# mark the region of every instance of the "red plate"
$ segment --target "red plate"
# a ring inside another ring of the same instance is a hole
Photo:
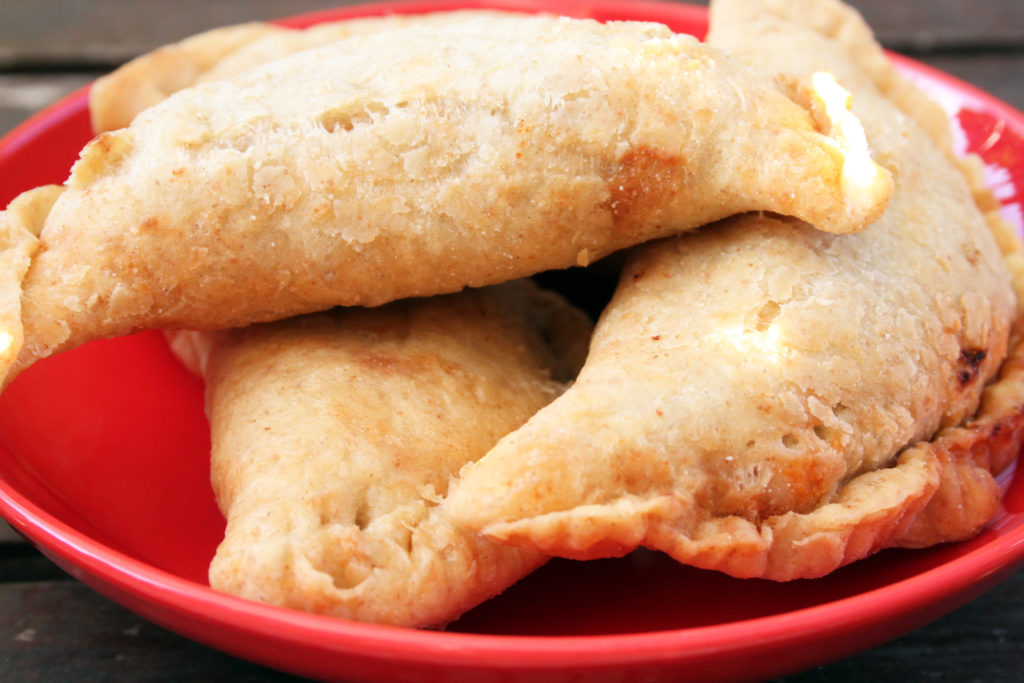
[[[238,656],[308,677],[377,680],[568,680],[584,675],[601,679],[760,679],[815,666],[891,639],[960,606],[1010,574],[1024,559],[1024,476],[1003,475],[1004,507],[989,527],[972,541],[920,551],[887,551],[821,579],[784,584],[738,580],[677,565],[659,555],[639,551],[623,559],[581,563],[554,561],[504,594],[469,613],[445,632],[419,631],[348,622],[261,605],[214,592],[206,585],[205,570],[224,528],[208,483],[208,438],[200,383],[177,364],[155,332],[90,344],[37,364],[18,378],[0,398],[0,514],[65,570],[105,595],[166,628]],[[1008,217],[1020,228],[1024,184],[1024,115],[972,87],[908,60],[899,59],[900,67],[948,107],[964,148],[981,153]],[[61,181],[89,134],[85,92],[79,92],[37,115],[0,141],[0,206],[31,185]],[[470,6],[555,11],[574,16],[662,21],[678,31],[703,35],[706,25],[704,9],[672,4],[609,1],[559,2],[497,0],[490,2],[423,2],[352,7],[287,20],[294,27],[342,17],[395,11],[414,12]]]

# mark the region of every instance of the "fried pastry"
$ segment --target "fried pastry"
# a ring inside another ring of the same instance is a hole
[[[27,224],[5,219],[18,239],[36,250],[22,284],[21,308],[3,313],[24,327],[7,334],[24,339],[12,375],[35,360],[91,339],[151,328],[219,329],[344,305],[378,305],[397,298],[444,293],[583,263],[627,245],[700,225],[739,212],[762,209],[802,217],[829,231],[859,230],[883,209],[892,179],[870,160],[859,125],[835,90],[778,88],[744,65],[662,26],[480,13],[426,32],[413,21],[305,50],[228,78],[183,89],[139,114],[129,127],[100,135],[86,147],[50,211]]]
[[[212,484],[227,521],[226,534],[210,566],[209,579],[213,588],[266,603],[349,619],[408,626],[439,626],[516,581],[546,559],[535,551],[502,546],[450,523],[440,505],[459,466],[475,459],[560,392],[581,365],[590,331],[589,320],[557,296],[522,281],[441,297],[399,302],[375,309],[342,309],[229,331],[172,333],[172,345],[188,365],[204,374],[212,439]]]
[[[171,94],[209,78],[208,74],[220,64],[233,61],[233,55],[245,51],[247,46],[286,32],[284,28],[261,22],[249,22],[242,24],[212,29],[137,57],[111,73],[99,78],[89,88],[89,111],[93,132],[98,133],[128,126],[139,112],[162,101]]]
[[[1019,347],[989,389],[1007,352],[1018,311],[1012,280],[1020,281],[1020,243],[993,214],[987,218],[976,204],[968,178],[950,158],[947,135],[931,138],[927,100],[894,72],[854,12],[833,0],[713,0],[711,42],[781,74],[782,83],[826,69],[853,93],[853,110],[862,121],[876,159],[894,172],[895,191],[883,217],[863,233],[830,235],[797,220],[761,214],[743,215],[693,233],[636,248],[624,270],[618,289],[598,323],[585,366],[573,387],[463,472],[447,503],[453,518],[498,540],[578,559],[622,554],[640,545],[662,550],[682,562],[735,575],[783,580],[819,576],[889,545],[923,545],[971,536],[995,513],[999,492],[991,473],[1005,466],[1020,449],[1024,384]],[[871,69],[860,66],[865,52],[874,56]]]
[[[212,29],[142,55],[95,81],[89,89],[89,107],[93,132],[98,133],[126,127],[143,110],[160,102],[179,90],[201,83],[229,78],[250,69],[304,50],[352,37],[386,31],[412,22],[420,29],[427,31],[445,30],[450,31],[466,30],[471,34],[479,29],[479,23],[470,20],[499,15],[489,10],[458,10],[417,15],[392,14],[379,17],[353,18],[316,24],[302,30],[263,22],[251,22]],[[527,15],[503,14],[507,30],[516,30],[515,21],[528,28],[534,21]]]
[[[354,18],[317,24],[305,29],[295,29],[263,22],[251,22],[212,29],[142,55],[92,83],[89,94],[89,107],[93,131],[99,133],[126,127],[143,110],[162,101],[175,92],[200,83],[227,78],[291,54],[354,36],[383,31],[411,22],[427,30],[435,30],[445,25],[452,29],[471,25],[466,20],[478,13],[470,9],[421,15],[390,15],[383,17]]]

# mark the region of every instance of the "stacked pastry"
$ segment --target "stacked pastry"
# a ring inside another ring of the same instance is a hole
[[[1,214],[5,264],[0,301],[6,382],[34,361],[86,341],[148,328],[171,330],[172,348],[205,379],[212,436],[212,482],[228,528],[209,572],[212,587],[249,598],[340,617],[413,626],[440,625],[514,582],[552,555],[580,558],[622,555],[642,544],[699,567],[781,580],[816,576],[891,545],[924,545],[969,537],[993,515],[1000,496],[993,477],[1017,455],[1024,392],[1016,333],[1020,249],[1015,233],[999,219],[974,167],[953,157],[942,112],[896,73],[857,14],[833,0],[770,3],[727,0],[714,4],[708,44],[649,23],[589,21],[482,11],[356,20],[296,31],[257,24],[214,30],[139,58],[95,85],[90,106],[97,131],[64,184],[31,190]],[[571,302],[522,278],[595,260],[626,252],[618,288],[593,328]]]

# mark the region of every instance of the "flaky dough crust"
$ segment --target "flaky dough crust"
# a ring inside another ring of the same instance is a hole
[[[495,16],[491,11],[460,10],[416,15],[391,15],[383,17],[353,18],[317,24],[300,30],[263,22],[251,22],[211,29],[144,54],[95,81],[90,88],[89,100],[90,117],[94,133],[105,132],[128,126],[141,111],[160,102],[180,90],[201,83],[225,79],[297,52],[355,36],[383,32],[412,22],[426,31],[457,28],[473,17]]]
[[[761,209],[800,216],[827,230],[859,230],[883,209],[891,183],[856,144],[856,120],[821,118],[815,94],[773,84],[740,63],[662,26],[479,13],[426,30],[411,21],[296,53],[231,77],[186,88],[144,111],[126,128],[102,134],[87,146],[51,210],[23,232],[38,234],[38,250],[24,278],[20,310],[25,342],[13,372],[44,356],[94,338],[153,328],[218,328],[295,315],[336,305],[377,305],[397,298],[443,293],[586,262],[629,244],[691,228],[738,212]]]
[[[546,559],[537,552],[503,546],[452,524],[440,506],[454,474],[561,392],[581,364],[591,326],[586,317],[555,296],[521,281],[449,296],[400,302],[376,309],[343,309],[221,333],[174,333],[171,346],[206,377],[207,407],[212,431],[211,481],[228,526],[209,571],[211,587],[242,597],[336,617],[405,626],[438,626],[507,587]]]
[[[892,170],[897,184],[888,210],[876,224],[856,235],[827,235],[797,221],[762,215],[739,217],[692,234],[637,248],[597,328],[588,360],[575,386],[466,470],[448,502],[453,517],[498,539],[578,558],[620,554],[641,544],[665,551],[680,561],[741,576],[781,580],[819,576],[888,545],[924,545],[974,534],[996,511],[999,493],[992,475],[1016,455],[1022,430],[1020,348],[987,391],[1006,355],[1017,310],[1010,272],[1019,280],[1020,243],[993,214],[986,217],[973,199],[984,195],[950,158],[947,136],[930,137],[934,119],[926,99],[886,66],[860,67],[862,54],[882,55],[868,32],[845,30],[862,24],[852,10],[830,0],[770,3],[715,0],[710,41],[791,77],[827,67],[851,93],[877,159]]]

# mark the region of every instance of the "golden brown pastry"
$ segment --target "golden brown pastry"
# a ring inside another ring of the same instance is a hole
[[[593,260],[625,245],[684,230],[733,213],[759,209],[800,216],[829,231],[857,230],[879,213],[888,195],[889,177],[870,161],[857,122],[833,92],[825,115],[820,115],[822,90],[779,88],[734,60],[660,26],[482,13],[427,31],[413,21],[293,54],[226,79],[186,88],[142,112],[129,127],[101,135],[87,145],[50,212],[13,229],[37,250],[22,283],[20,309],[3,313],[24,326],[14,372],[48,355],[91,339],[151,328],[217,328],[274,319],[342,304],[376,305],[398,298],[448,292]]]
[[[251,22],[212,29],[142,55],[95,81],[90,88],[89,105],[92,128],[97,133],[125,127],[142,111],[180,90],[201,83],[227,78],[294,53],[354,36],[384,31],[412,22],[424,30],[474,28],[468,19],[493,15],[490,11],[460,10],[417,15],[388,15],[381,17],[353,18],[316,24],[302,30],[263,22]],[[509,14],[504,17],[509,24],[516,19],[516,15]]]
[[[261,22],[249,22],[242,24],[209,30],[176,43],[160,47],[125,64],[113,72],[98,79],[91,85],[89,93],[89,110],[93,131],[98,133],[128,126],[139,112],[160,102],[173,93],[206,79],[208,74],[220,64],[233,61],[233,56],[252,44],[286,32],[284,28]]]
[[[398,302],[376,309],[342,309],[220,333],[174,333],[171,341],[185,361],[207,378],[207,407],[212,433],[212,483],[228,527],[210,568],[210,584],[216,589],[266,603],[349,619],[408,626],[439,626],[511,584],[545,560],[538,552],[502,546],[451,524],[440,506],[454,474],[557,395],[581,364],[591,326],[585,316],[554,295],[522,281],[442,297]]]
[[[864,54],[883,54],[851,10],[832,0],[714,0],[710,42],[779,73],[784,83],[826,69],[853,93],[853,110],[863,122],[876,159],[894,172],[895,188],[890,205],[879,221],[861,233],[831,236],[797,220],[752,213],[693,233],[636,248],[624,271],[617,292],[599,321],[585,366],[573,387],[465,471],[447,503],[454,518],[499,540],[579,559],[620,554],[641,545],[665,551],[682,562],[741,576],[782,580],[819,576],[888,545],[920,545],[963,538],[977,531],[995,512],[999,492],[991,473],[1005,466],[1019,449],[1024,387],[1018,348],[999,380],[986,389],[1004,361],[1017,311],[1008,261],[1019,278],[1020,243],[994,217],[988,222],[972,198],[972,188],[948,153],[946,136],[935,140],[905,111],[926,112],[925,98],[876,59],[869,70],[860,66]]]

